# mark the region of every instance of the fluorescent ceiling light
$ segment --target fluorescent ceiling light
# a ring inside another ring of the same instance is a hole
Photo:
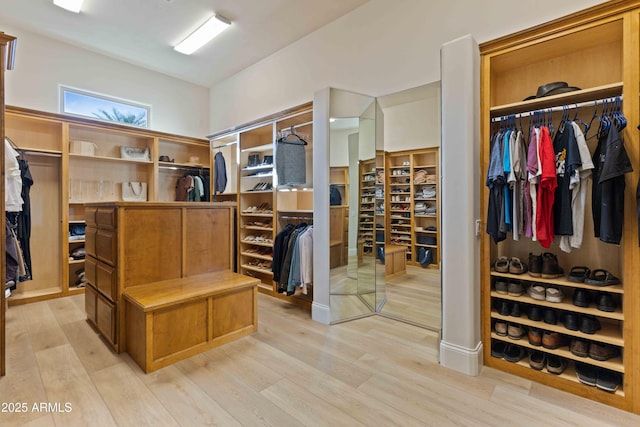
[[[175,50],[184,54],[189,55],[194,52],[207,43],[232,24],[231,22],[225,18],[219,15],[214,15],[200,27],[180,43],[174,47]]]
[[[81,9],[82,4],[84,0],[53,0],[53,3],[58,6],[72,12],[79,13]]]

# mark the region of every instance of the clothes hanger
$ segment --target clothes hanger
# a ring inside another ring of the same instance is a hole
[[[294,126],[292,125],[290,129],[290,133],[287,135],[279,139],[278,142],[281,143],[289,144],[294,145],[308,145],[308,143],[297,134],[296,134],[294,130]],[[291,137],[295,138],[293,140],[289,139]]]

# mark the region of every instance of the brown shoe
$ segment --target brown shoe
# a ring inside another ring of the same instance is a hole
[[[507,323],[503,321],[496,321],[495,326],[495,331],[497,335],[502,336],[506,336],[507,334]]]
[[[542,339],[542,347],[549,349],[555,349],[564,345],[565,345],[565,340],[564,336],[556,332],[544,331]]]
[[[564,271],[558,264],[556,255],[548,252],[545,252],[542,257],[542,268],[541,277],[549,279],[550,278],[556,278],[564,275]]]
[[[587,357],[589,353],[589,349],[590,345],[588,341],[577,338],[571,339],[570,349],[571,353],[579,357]]]
[[[530,327],[528,330],[528,340],[531,345],[537,346],[541,346],[542,344],[542,331],[539,329]]]
[[[617,347],[603,343],[593,342],[589,348],[588,356],[594,360],[603,361],[610,359],[619,355],[619,351]]]
[[[512,339],[517,340],[521,338],[524,334],[524,330],[522,326],[518,324],[511,324],[511,322],[508,326],[508,337]]]

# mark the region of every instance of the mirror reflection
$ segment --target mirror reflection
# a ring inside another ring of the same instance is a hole
[[[375,242],[376,216],[376,180],[377,172],[375,156],[376,130],[376,106],[374,98],[341,90],[331,89],[330,128],[330,283],[331,323],[368,315],[375,311],[376,305],[376,246]]]

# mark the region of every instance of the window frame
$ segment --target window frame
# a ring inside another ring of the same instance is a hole
[[[151,121],[151,113],[152,105],[127,99],[104,94],[61,84],[59,86],[59,110],[61,114],[82,118],[95,120],[143,129],[150,129]],[[141,109],[146,111],[146,116],[145,125],[140,125],[107,119],[88,114],[75,113],[66,110],[65,94],[68,93],[94,98],[99,101],[111,103],[115,106],[120,105]]]

